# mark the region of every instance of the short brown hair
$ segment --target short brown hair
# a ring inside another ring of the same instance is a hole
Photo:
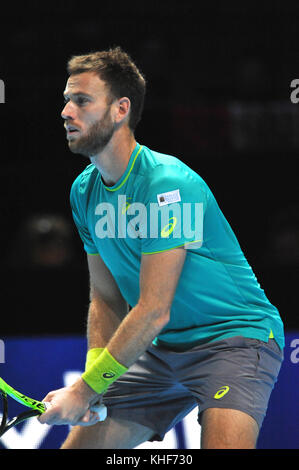
[[[95,72],[108,85],[111,99],[118,99],[124,96],[128,97],[131,102],[131,111],[129,117],[129,127],[133,132],[141,118],[144,102],[146,87],[146,82],[144,77],[127,53],[123,51],[120,47],[115,47],[105,51],[93,52],[83,55],[74,56],[68,61],[67,68],[69,75],[74,75],[86,72]]]

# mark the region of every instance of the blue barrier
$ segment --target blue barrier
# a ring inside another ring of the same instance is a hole
[[[0,364],[0,375],[15,388],[32,397],[41,399],[51,390],[63,387],[72,383],[83,370],[84,366],[86,350],[86,340],[82,337],[52,337],[48,338],[16,338],[4,339],[5,351],[5,363]],[[258,442],[258,449],[299,449],[298,405],[299,401],[298,373],[299,363],[299,331],[286,334],[285,358],[279,376],[278,381],[272,393],[267,414],[263,424]],[[35,419],[31,419],[6,433],[0,440],[0,448],[21,449],[58,449],[68,433],[68,426],[53,426],[42,425]],[[167,434],[162,443],[146,443],[139,448],[170,448],[191,449],[199,448],[200,438],[200,428],[197,423],[196,416],[196,409],[186,418]],[[20,412],[23,407],[11,399],[9,405],[10,417]]]

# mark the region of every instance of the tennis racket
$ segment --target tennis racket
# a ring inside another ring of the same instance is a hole
[[[3,409],[3,413],[1,422],[0,427],[0,437],[10,429],[20,423],[32,417],[37,416],[45,412],[48,404],[28,397],[25,395],[17,391],[9,385],[0,377],[0,393],[2,397]],[[21,413],[8,421],[8,396],[9,396],[18,402],[30,408],[30,410]]]

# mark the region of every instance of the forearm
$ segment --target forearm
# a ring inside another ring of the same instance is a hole
[[[111,306],[106,302],[95,295],[93,295],[89,307],[87,323],[87,329],[88,349],[97,348],[104,348],[108,343],[120,324],[127,311],[127,305],[121,305]]]
[[[106,346],[111,355],[120,363],[129,368],[147,348],[169,320],[169,312],[159,312],[152,310],[152,311],[139,304],[136,305],[124,319],[119,326],[109,341]]]
[[[138,303],[123,320],[105,347],[96,358],[92,358],[91,366],[86,368],[82,376],[83,381],[93,390],[99,394],[105,393],[105,390],[119,377],[126,372],[131,365],[134,364],[141,354],[146,350],[153,340],[166,324],[169,320],[169,311],[150,310],[142,304]]]

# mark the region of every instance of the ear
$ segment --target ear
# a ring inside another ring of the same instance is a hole
[[[130,99],[126,97],[121,98],[115,102],[115,114],[114,118],[116,123],[120,123],[125,119],[128,117],[131,108],[131,104]]]

